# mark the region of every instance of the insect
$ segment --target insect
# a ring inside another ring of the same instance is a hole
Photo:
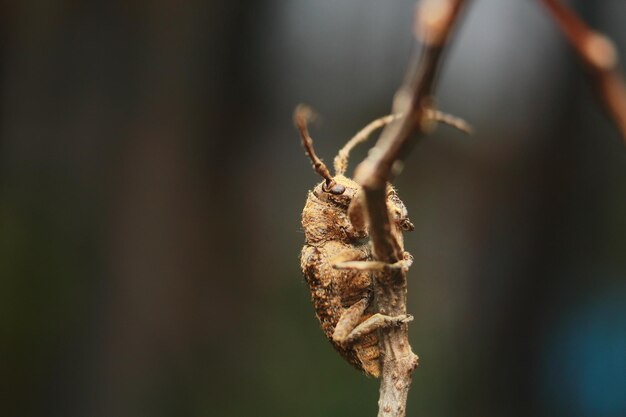
[[[407,252],[405,259],[395,264],[389,265],[373,261],[369,239],[363,215],[358,204],[350,204],[359,197],[360,186],[345,175],[349,153],[354,146],[363,141],[377,128],[395,120],[398,116],[387,116],[370,123],[344,146],[335,159],[335,175],[331,176],[326,166],[316,155],[307,128],[307,120],[313,115],[308,107],[299,106],[293,117],[301,136],[302,142],[315,170],[324,180],[308,193],[307,201],[302,214],[302,224],[306,242],[301,253],[301,267],[310,289],[314,309],[323,331],[334,347],[348,362],[368,375],[377,378],[380,374],[380,350],[376,330],[384,327],[403,324],[413,320],[411,315],[391,317],[376,312],[373,304],[372,271],[387,268],[409,268],[412,259]],[[392,187],[387,188],[387,204],[396,228],[403,231],[413,230],[413,226],[408,218],[406,208]]]
[[[312,140],[308,133],[307,122],[313,115],[311,108],[301,105],[294,111],[294,121],[300,134],[303,146],[316,173],[324,179],[309,193],[302,215],[302,226],[305,236],[305,244],[301,253],[301,268],[310,289],[313,306],[322,329],[333,346],[349,363],[369,376],[378,377],[381,371],[379,342],[376,330],[409,322],[414,318],[410,315],[388,316],[377,312],[373,298],[372,272],[393,268],[408,269],[412,262],[412,256],[404,251],[404,259],[394,264],[387,264],[373,260],[371,246],[361,202],[360,186],[345,175],[350,151],[358,144],[365,141],[373,131],[398,119],[402,115],[390,115],[374,120],[349,140],[334,159],[335,176],[331,176],[327,167],[315,154]],[[392,187],[388,184],[386,200],[394,234],[402,245],[402,232],[414,230],[414,226],[409,220],[406,207]],[[429,119],[446,123],[467,133],[471,129],[463,120],[432,110],[426,115]]]

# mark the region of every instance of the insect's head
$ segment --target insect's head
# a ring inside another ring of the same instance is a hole
[[[301,137],[303,146],[312,163],[314,171],[324,179],[314,188],[313,194],[318,200],[330,203],[334,206],[347,211],[350,204],[361,188],[359,184],[344,175],[347,167],[349,152],[354,146],[366,140],[374,130],[396,120],[398,116],[391,115],[374,121],[356,134],[339,152],[334,161],[335,175],[331,175],[327,167],[317,156],[313,148],[313,142],[308,132],[307,122],[314,117],[313,111],[305,105],[299,105],[294,112],[294,121]],[[414,229],[413,224],[409,221],[406,207],[400,199],[392,186],[388,184],[387,193],[387,200],[389,209],[395,223],[402,231],[410,231]]]
[[[313,193],[319,200],[327,202],[339,207],[347,209],[359,189],[359,185],[352,180],[342,175],[337,175],[331,178],[331,186],[328,186],[326,180],[325,180],[320,183],[313,189]]]

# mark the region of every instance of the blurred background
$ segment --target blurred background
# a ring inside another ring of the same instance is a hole
[[[364,416],[376,414],[378,383],[357,373],[335,353],[319,329],[299,267],[300,217],[307,190],[319,181],[305,157],[290,117],[296,103],[308,102],[322,118],[312,131],[318,153],[328,162],[349,137],[368,122],[388,112],[411,51],[412,0],[381,1],[111,1],[39,0],[0,3],[0,374],[1,416]],[[475,0],[466,13],[439,80],[438,107],[472,122],[476,132],[471,138],[444,126],[416,146],[396,184],[417,229],[404,242],[416,260],[409,274],[408,310],[416,317],[409,330],[413,349],[420,357],[408,403],[408,416],[626,416],[626,148],[597,103],[577,60],[543,10],[533,1]],[[613,37],[621,56],[626,56],[626,1],[570,2],[589,24]],[[351,169],[367,152],[364,145],[353,154]]]

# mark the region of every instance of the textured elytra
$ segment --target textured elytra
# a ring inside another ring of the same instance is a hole
[[[317,318],[325,335],[337,351],[351,364],[368,375],[378,377],[381,371],[379,342],[376,331],[363,334],[349,344],[341,344],[335,340],[340,332],[337,328],[339,322],[350,323],[352,328],[365,321],[377,312],[373,303],[372,272],[366,270],[336,269],[335,265],[341,262],[352,261],[372,261],[371,246],[367,232],[352,224],[348,211],[352,200],[356,197],[360,187],[353,180],[337,174],[332,181],[346,189],[339,194],[327,189],[325,181],[317,185],[314,190],[310,191],[302,215],[302,225],[305,236],[305,243],[301,255],[301,267],[310,289],[312,301]],[[401,236],[400,230],[406,230],[410,224],[407,218],[406,208],[390,186],[387,195],[387,203],[394,227]]]

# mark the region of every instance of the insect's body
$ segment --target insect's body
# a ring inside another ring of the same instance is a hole
[[[302,251],[302,269],[312,294],[312,302],[322,329],[336,350],[350,363],[367,374],[376,377],[380,375],[379,352],[378,339],[376,333],[369,333],[351,345],[346,347],[333,340],[333,334],[340,318],[350,306],[362,299],[371,299],[371,280],[369,272],[359,271],[335,270],[332,275],[321,275],[333,268],[328,259],[335,249],[328,250],[328,246],[334,246],[334,242],[330,242],[319,247],[306,244]],[[358,324],[371,317],[372,313],[368,311],[361,319]],[[368,256],[368,248],[362,248],[359,252],[364,256]]]
[[[406,314],[393,317],[382,314],[377,311],[374,301],[372,272],[393,268],[407,268],[410,264],[410,255],[406,253],[405,259],[394,264],[387,264],[373,260],[361,194],[361,188],[356,182],[344,176],[349,152],[355,145],[365,140],[373,130],[395,120],[398,116],[388,116],[370,123],[343,147],[335,159],[335,176],[331,176],[326,166],[315,154],[306,126],[306,121],[311,115],[310,108],[298,107],[295,113],[294,118],[301,135],[303,145],[315,171],[325,180],[317,185],[309,194],[302,216],[302,225],[305,236],[305,243],[301,255],[301,267],[309,287],[316,315],[325,334],[332,344],[347,361],[370,376],[378,377],[381,373],[379,340],[377,330],[385,327],[401,325],[410,321],[412,317]],[[408,219],[406,208],[393,189],[389,185],[386,199],[393,232],[401,246],[402,242],[402,231],[412,230],[413,226]]]
[[[356,233],[350,223],[347,212],[347,206],[340,207],[329,201],[325,201],[316,196],[314,192],[309,192],[302,218],[302,224],[305,234],[306,243],[302,250],[301,263],[303,273],[310,288],[314,309],[323,331],[334,347],[348,362],[372,376],[378,376],[380,372],[378,339],[375,333],[370,333],[346,347],[333,340],[333,334],[340,318],[349,307],[362,300],[371,300],[372,290],[371,271],[341,270],[333,268],[338,256],[345,259],[364,261],[371,260],[371,254],[369,242],[363,234]],[[356,190],[357,185],[347,178],[335,178],[342,183],[351,183],[352,187],[346,187],[346,194]],[[358,322],[363,322],[372,315],[370,306]]]
[[[370,376],[379,377],[381,370],[378,330],[385,327],[401,325],[412,320],[411,315],[388,316],[377,311],[373,291],[373,272],[399,268],[406,270],[411,263],[411,256],[403,250],[402,231],[414,230],[408,218],[406,208],[391,186],[387,187],[386,204],[389,215],[391,233],[405,258],[391,265],[373,259],[368,233],[360,186],[345,176],[349,153],[352,148],[365,140],[374,130],[398,119],[401,115],[389,115],[373,121],[354,136],[339,152],[334,161],[335,176],[331,175],[326,166],[316,155],[307,128],[307,120],[313,116],[312,110],[305,106],[299,106],[294,113],[294,121],[300,133],[303,145],[316,173],[325,179],[309,193],[302,215],[302,225],[305,236],[305,243],[301,255],[301,268],[309,286],[316,315],[327,338],[347,361]],[[465,131],[470,131],[469,126],[461,120],[431,109],[429,116],[432,120],[442,121]]]
[[[371,331],[361,334],[349,344],[342,343],[338,338],[338,326],[343,316],[346,329],[342,332],[346,335],[356,327],[372,318],[375,313],[372,303],[372,274],[371,270],[355,269],[336,269],[337,265],[343,262],[372,262],[370,243],[366,232],[357,230],[352,224],[348,212],[349,205],[359,189],[355,182],[339,174],[333,181],[345,190],[339,195],[324,190],[324,183],[319,184],[309,195],[302,216],[302,225],[305,235],[306,243],[302,250],[301,263],[303,273],[310,288],[313,306],[323,331],[334,347],[347,361],[370,376],[380,376],[380,351],[377,332]],[[390,187],[388,202],[394,219],[393,228],[407,223],[406,209]]]

